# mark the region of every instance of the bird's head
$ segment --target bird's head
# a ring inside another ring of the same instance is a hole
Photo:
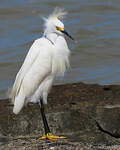
[[[68,34],[65,30],[64,25],[61,20],[62,19],[63,19],[66,14],[66,12],[62,9],[56,8],[52,14],[47,18],[44,18],[45,22],[45,30],[44,34],[55,33],[59,35],[61,35],[65,34],[70,38],[73,40],[75,40],[71,37],[72,36]]]

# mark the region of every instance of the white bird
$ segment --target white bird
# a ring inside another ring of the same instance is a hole
[[[64,74],[66,70],[69,66],[69,61],[70,51],[65,40],[64,35],[65,34],[71,38],[72,39],[73,39],[64,29],[64,24],[60,21],[66,14],[67,13],[60,9],[55,9],[55,10],[48,18],[44,18],[45,23],[45,27],[43,36],[39,39],[35,40],[28,53],[26,57],[22,66],[17,74],[12,90],[10,96],[14,105],[13,109],[13,113],[18,114],[26,103],[31,102],[35,103],[40,102],[41,104],[41,110],[46,136],[42,137],[42,139],[46,138],[51,139],[57,139],[57,136],[53,136],[50,132],[44,112],[43,104],[47,104],[47,97],[51,87],[56,74],[59,74],[64,75]],[[46,121],[43,120],[45,119]],[[47,136],[52,136],[50,137]]]

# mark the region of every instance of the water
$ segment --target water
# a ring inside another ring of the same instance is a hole
[[[47,0],[11,0],[13,1],[5,0],[0,0],[0,98],[5,97],[5,93],[8,87],[10,87],[13,83],[15,76],[19,69],[25,57],[25,56],[34,40],[42,36],[43,28],[43,21],[41,16],[46,16],[53,11],[54,7],[58,6],[63,7],[69,12],[65,22],[65,25],[67,29],[73,36],[77,41],[77,43],[73,42],[67,38],[68,44],[69,42],[69,47],[72,51],[71,64],[71,70],[66,73],[64,80],[56,79],[55,84],[64,83],[80,82],[81,81],[87,83],[112,84],[120,84],[120,20],[120,0],[90,0],[63,0],[59,1],[55,0],[51,1]]]

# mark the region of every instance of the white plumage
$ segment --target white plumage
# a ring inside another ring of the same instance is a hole
[[[46,20],[45,18],[45,28],[43,37],[39,39],[35,40],[28,53],[21,68],[17,74],[10,96],[11,99],[14,104],[13,113],[18,114],[25,104],[29,102],[34,102],[34,103],[38,102],[40,98],[43,98],[44,105],[45,104],[47,103],[47,97],[51,87],[56,74],[59,74],[64,75],[64,74],[66,70],[69,66],[69,58],[70,52],[67,45],[66,41],[64,38],[63,32],[59,31],[65,29],[64,28],[64,24],[58,19],[62,17],[66,14],[66,13],[60,9],[56,9]],[[57,28],[55,27],[59,27],[59,30]]]

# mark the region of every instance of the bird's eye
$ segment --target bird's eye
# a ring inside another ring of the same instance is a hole
[[[59,31],[64,31],[64,28],[56,26],[56,29]]]

